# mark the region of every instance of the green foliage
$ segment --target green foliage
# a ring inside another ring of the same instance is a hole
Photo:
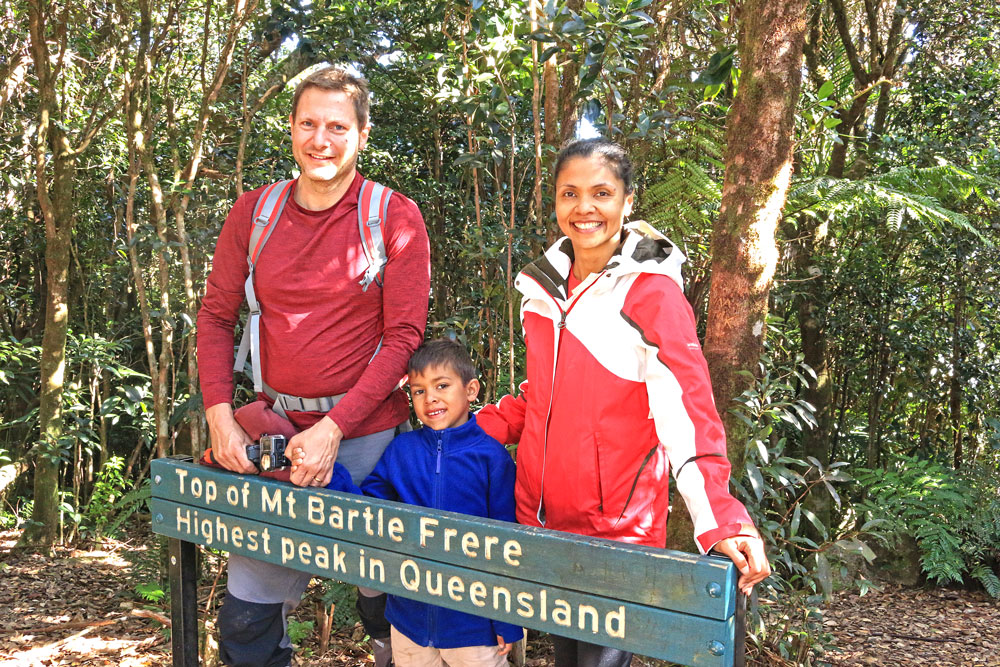
[[[104,536],[116,537],[123,524],[137,512],[145,508],[151,495],[151,488],[148,478],[135,488],[126,491],[130,483],[123,476],[125,461],[120,457],[114,456],[107,460],[97,475],[92,495],[81,519],[83,532],[98,539]]]
[[[324,580],[322,599],[324,605],[333,607],[332,629],[352,627],[361,620],[356,609],[357,587],[334,580]]]
[[[294,645],[298,646],[313,633],[315,623],[311,620],[307,621],[301,621],[289,617],[287,625],[287,633],[290,640]]]
[[[773,572],[760,595],[768,602],[751,610],[750,622],[753,642],[760,653],[797,664],[809,664],[832,646],[832,635],[823,628],[822,604],[834,590],[834,564],[857,554],[870,562],[875,556],[865,542],[876,538],[877,521],[857,530],[842,531],[830,525],[806,505],[807,497],[822,495],[839,507],[843,501],[838,486],[850,481],[842,461],[826,465],[812,457],[798,458],[792,454],[792,443],[802,432],[816,425],[812,405],[797,397],[799,387],[815,380],[812,370],[803,364],[800,356],[787,353],[783,322],[772,318],[770,349],[761,360],[755,384],[736,400],[730,411],[748,427],[747,455],[743,474],[736,484],[736,494],[746,504],[767,546]],[[864,593],[870,584],[861,577],[853,583]]]
[[[898,456],[883,470],[860,469],[856,473],[857,481],[868,497],[858,505],[859,514],[867,518],[884,521],[895,539],[908,534],[916,540],[921,554],[921,566],[927,577],[939,583],[964,583],[966,576],[979,581],[992,596],[1000,598],[1000,582],[994,569],[1000,566],[1000,474],[981,466],[968,470],[955,471],[936,462],[915,457]]]
[[[165,598],[166,593],[158,583],[146,582],[142,582],[135,585],[133,589],[138,596],[143,600],[154,603],[158,603]]]

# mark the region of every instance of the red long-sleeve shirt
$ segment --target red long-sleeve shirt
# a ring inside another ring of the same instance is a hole
[[[368,265],[361,243],[357,220],[357,202],[363,176],[358,173],[345,195],[334,206],[322,211],[311,211],[299,206],[291,195],[272,234],[257,261],[254,287],[261,309],[260,342],[263,380],[278,392],[307,397],[347,394],[328,414],[348,437],[355,437],[394,427],[409,416],[406,395],[398,387],[410,356],[422,340],[426,323],[429,286],[429,247],[425,224],[415,203],[397,192],[392,195],[382,228],[388,258],[382,288],[373,283],[364,293],[359,283]],[[199,373],[205,407],[232,401],[234,331],[244,299],[244,283],[248,274],[247,257],[253,210],[263,188],[242,195],[230,211],[219,237],[198,321]],[[307,428],[324,416],[320,413],[288,413],[298,428]],[[383,347],[372,358],[381,337]]]

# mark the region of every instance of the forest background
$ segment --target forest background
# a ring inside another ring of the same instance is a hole
[[[637,213],[675,241],[687,256],[686,293],[698,319],[720,411],[726,422],[737,490],[762,528],[776,570],[754,611],[758,655],[807,664],[823,651],[822,600],[837,586],[869,587],[875,578],[977,586],[1000,598],[1000,279],[1000,162],[998,113],[1000,10],[989,0],[740,0],[514,0],[510,1],[326,0],[3,0],[0,26],[0,525],[22,528],[21,545],[35,549],[113,533],[145,505],[149,461],[161,455],[202,452],[207,442],[194,350],[197,309],[218,231],[232,202],[243,192],[293,174],[286,118],[296,77],[322,62],[353,66],[371,82],[373,131],[359,168],[418,202],[430,233],[433,265],[429,336],[453,332],[474,352],[488,402],[512,390],[525,375],[513,275],[556,237],[549,170],[557,146],[580,132],[602,133],[624,144],[638,165]],[[671,522],[672,546],[686,549],[689,530],[680,511]]]

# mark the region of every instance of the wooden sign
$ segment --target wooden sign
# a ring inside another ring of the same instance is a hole
[[[314,488],[304,488],[254,476],[240,475],[172,459],[153,461],[153,529],[157,533],[354,584],[532,628],[684,664],[697,665],[733,665],[736,652],[736,569],[728,559],[636,546]]]

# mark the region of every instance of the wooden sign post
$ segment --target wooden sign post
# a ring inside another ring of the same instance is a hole
[[[157,459],[151,466],[153,531],[171,538],[171,579],[174,622],[174,665],[196,666],[197,627],[194,603],[194,543],[354,584],[536,629],[687,665],[743,665],[743,602],[736,586],[738,572],[728,559],[638,546],[429,509],[322,489],[304,488],[254,476],[240,475],[195,464],[186,458]]]

